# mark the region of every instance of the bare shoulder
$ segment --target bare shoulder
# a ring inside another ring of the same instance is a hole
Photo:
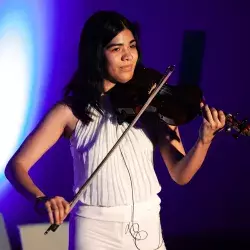
[[[69,124],[72,120],[76,119],[73,113],[71,108],[66,104],[62,102],[57,102],[47,113],[45,116],[45,118],[52,117],[52,118],[56,118],[58,122],[62,122],[65,126]]]
[[[70,138],[72,134],[75,129],[76,125],[78,121],[78,119],[73,113],[72,109],[67,105],[63,103],[59,103],[55,105],[55,108],[58,109],[58,113],[61,113],[58,115],[62,115],[64,118],[64,129],[63,136],[66,138]]]
[[[67,105],[61,102],[56,103],[52,108],[51,108],[47,114],[48,115],[57,116],[61,117],[61,119],[65,120],[70,119],[70,118],[73,114],[71,108]]]

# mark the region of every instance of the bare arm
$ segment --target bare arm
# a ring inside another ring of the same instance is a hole
[[[221,128],[225,125],[225,114],[221,111],[218,112],[213,108],[210,110],[207,105],[205,108],[206,118],[207,119],[203,118],[203,123],[200,129],[200,134],[198,139],[195,144],[187,154],[185,151],[183,145],[181,141],[180,135],[177,127],[169,126],[171,132],[163,132],[163,130],[159,130],[158,141],[161,154],[163,158],[164,162],[168,168],[171,178],[176,182],[181,185],[183,185],[189,182],[202,165],[204,161],[211,143],[214,136],[215,131]],[[173,136],[169,135],[173,134]]]
[[[16,189],[17,191],[30,200],[34,200],[38,197],[45,196],[43,192],[37,187],[29,175],[29,170],[58,140],[61,137],[71,120],[73,115],[70,109],[66,105],[58,104],[51,109],[42,121],[33,132],[28,137],[24,142],[16,153],[9,162],[5,170],[6,177]],[[44,202],[44,206],[47,210],[50,222],[51,223],[61,224],[66,217],[70,210],[69,204],[63,197],[55,196]]]
[[[29,135],[16,153],[9,162],[5,170],[6,176],[11,183],[17,190],[19,192],[29,199],[34,199],[40,196],[44,196],[44,194],[34,183],[30,177],[28,173],[31,167],[41,158],[43,154],[53,146],[62,135],[69,119],[71,113],[70,109],[66,106],[58,104],[51,109],[42,121],[33,132]]]
[[[159,146],[161,154],[165,164],[168,168],[169,173],[172,179],[178,184],[183,185],[189,182],[202,165],[205,159],[208,150],[211,143],[205,144],[199,139],[197,140],[195,144],[187,154],[185,153],[182,142],[179,142],[175,139],[171,141],[168,137],[162,136],[159,142]],[[175,130],[179,136],[178,128],[176,127],[171,129]]]

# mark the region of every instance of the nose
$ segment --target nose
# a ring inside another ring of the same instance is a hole
[[[122,60],[125,61],[131,61],[133,58],[133,56],[129,48],[125,49],[124,48],[124,52],[122,56]]]

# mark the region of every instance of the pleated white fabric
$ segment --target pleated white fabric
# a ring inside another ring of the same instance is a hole
[[[161,188],[154,170],[153,161],[153,145],[142,128],[130,128],[130,130],[109,158],[86,191],[82,196],[80,200],[83,204],[94,206],[101,206],[108,207],[129,205],[133,203],[145,201],[160,192]],[[74,170],[74,190],[76,193],[97,167],[129,125],[126,123],[119,125],[110,112],[106,111],[102,115],[93,108],[91,109],[93,121],[87,125],[83,125],[81,121],[78,121],[74,132],[70,140],[71,153],[73,158]],[[132,189],[133,191],[133,200],[132,197]]]

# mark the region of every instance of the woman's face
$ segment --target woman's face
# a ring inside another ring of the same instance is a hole
[[[108,75],[108,80],[115,83],[116,82],[125,83],[132,79],[138,58],[138,53],[135,39],[131,31],[126,29],[119,33],[116,37],[114,37],[111,41],[106,47],[104,51],[105,56],[106,60],[106,68]]]

